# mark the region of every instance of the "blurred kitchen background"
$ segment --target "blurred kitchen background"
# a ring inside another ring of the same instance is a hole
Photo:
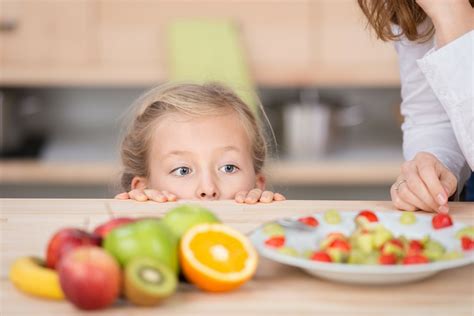
[[[120,164],[118,154],[119,136],[125,113],[134,99],[151,87],[169,80],[223,80],[246,96],[256,91],[270,120],[277,142],[266,168],[271,188],[286,194],[289,199],[389,199],[389,187],[397,175],[402,159],[399,79],[396,54],[391,44],[378,41],[368,29],[355,0],[222,0],[218,1],[150,0],[0,0],[0,197],[109,198],[119,192]]]

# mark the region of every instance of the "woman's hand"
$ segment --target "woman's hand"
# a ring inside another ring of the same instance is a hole
[[[391,186],[391,195],[394,205],[401,210],[413,211],[418,209],[428,211],[444,213],[449,212],[448,199],[456,190],[457,186],[457,180],[453,173],[444,166],[433,154],[422,152],[417,154],[413,160],[404,162],[400,170],[402,171],[396,182]]]
[[[236,202],[239,203],[254,204],[259,202],[264,203],[270,203],[274,201],[282,201],[287,199],[281,194],[268,191],[263,191],[259,189],[254,189],[250,191],[242,191],[236,194],[235,199]]]
[[[172,202],[177,200],[177,197],[173,194],[166,191],[161,191],[149,189],[142,190],[140,189],[135,189],[129,192],[124,192],[116,195],[115,198],[123,200],[130,199],[143,202],[149,200],[162,203],[165,202]]]
[[[416,0],[417,3],[432,20],[436,31],[435,35],[437,44],[437,47],[441,47],[449,43],[457,38],[474,29],[474,9],[470,4],[469,0]]]

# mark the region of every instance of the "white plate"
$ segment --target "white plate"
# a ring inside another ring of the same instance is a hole
[[[474,263],[474,251],[463,252],[465,257],[456,259],[425,264],[409,265],[364,265],[316,262],[302,257],[295,257],[284,254],[265,246],[265,241],[269,237],[261,230],[265,224],[250,234],[250,238],[261,255],[277,262],[301,268],[310,274],[325,279],[341,282],[363,284],[391,284],[409,282],[425,278],[444,270],[464,266]],[[459,239],[455,237],[456,232],[468,225],[456,221],[452,226],[437,230],[433,229],[431,224],[432,216],[428,215],[415,213],[417,220],[414,224],[406,225],[400,223],[401,212],[375,212],[380,222],[393,233],[395,237],[403,235],[410,239],[420,239],[426,235],[439,242],[449,251],[457,251],[462,252],[461,243]],[[329,224],[324,221],[324,212],[312,214],[320,223],[314,231],[302,231],[291,229],[285,229],[286,246],[292,247],[301,253],[309,249],[316,250],[320,242],[328,233],[339,232],[350,235],[355,228],[354,218],[360,211],[345,211],[340,213],[342,220],[339,224]]]

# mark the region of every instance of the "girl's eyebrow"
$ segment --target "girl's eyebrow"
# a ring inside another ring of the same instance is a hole
[[[173,150],[163,155],[163,157],[174,156],[181,156],[192,155],[192,152],[188,151],[177,150]]]
[[[229,151],[233,151],[240,152],[240,149],[234,146],[226,146],[218,148],[217,147],[216,151],[220,151],[224,152]]]

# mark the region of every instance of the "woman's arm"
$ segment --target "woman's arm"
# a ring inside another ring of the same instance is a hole
[[[438,48],[442,47],[455,40],[465,34],[474,29],[474,10],[468,0],[416,0],[417,3],[431,19],[436,30],[435,35]]]
[[[474,56],[474,31],[470,31],[469,33],[465,34],[439,49],[430,51],[422,58],[418,61],[418,65],[428,82],[432,90],[442,105],[448,116],[458,143],[471,169],[474,169]]]
[[[415,43],[405,39],[394,43],[399,57],[402,92],[402,113],[406,119],[402,127],[404,135],[404,156],[407,161],[397,182],[392,188],[391,192],[393,201],[397,207],[405,209],[421,209],[434,211],[447,210],[447,197],[456,191],[456,183],[461,187],[467,176],[465,165],[465,160],[455,138],[449,117],[415,61],[424,56],[433,46],[433,42]],[[428,155],[416,155],[423,152],[432,154],[435,159],[427,159]],[[404,179],[406,183],[400,184]]]

